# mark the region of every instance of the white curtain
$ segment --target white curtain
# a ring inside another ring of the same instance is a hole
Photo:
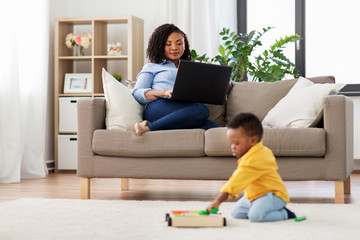
[[[0,183],[19,182],[21,178],[46,177],[45,154],[45,132],[47,97],[49,41],[49,8],[47,0],[7,0],[0,3],[0,82]]]
[[[224,27],[229,28],[233,31],[236,31],[237,23],[236,0],[157,0],[156,3],[155,22],[158,26],[165,23],[173,23],[186,33],[189,39],[191,49],[195,49],[198,54],[203,55],[205,52],[209,57],[213,57],[218,54],[218,48],[221,41],[219,34]]]

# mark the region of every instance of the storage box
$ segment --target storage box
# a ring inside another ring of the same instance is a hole
[[[59,132],[77,132],[77,101],[82,97],[59,97]]]
[[[197,228],[204,227],[222,227],[226,226],[226,218],[222,216],[218,213],[211,213],[207,215],[204,215],[199,212],[201,211],[196,211],[192,210],[186,211],[180,210],[182,211],[170,211],[172,212],[166,214],[166,221],[168,222],[168,226],[179,227],[199,227]]]
[[[58,156],[57,169],[60,170],[76,170],[77,168],[77,157],[78,153],[77,146],[77,135],[58,135]]]

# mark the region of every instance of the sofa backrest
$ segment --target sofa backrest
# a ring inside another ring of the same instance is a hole
[[[295,83],[296,83],[297,79],[291,79],[289,80],[285,80],[274,82],[233,82],[234,86],[230,92],[228,96],[226,107],[226,111],[225,122],[227,124],[233,118],[238,114],[242,112],[250,112],[254,114],[262,121],[265,117],[268,112],[288,93]],[[315,83],[335,83],[335,78],[332,76],[323,76],[319,77],[307,78]]]

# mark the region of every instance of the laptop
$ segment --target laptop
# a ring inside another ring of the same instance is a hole
[[[180,60],[178,71],[171,97],[161,96],[157,96],[155,97],[176,101],[187,101],[220,105],[224,104],[226,93],[226,91],[230,81],[232,70],[232,66],[224,66],[207,63],[203,63],[183,60]]]

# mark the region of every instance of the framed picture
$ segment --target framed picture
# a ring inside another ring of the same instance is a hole
[[[90,73],[66,73],[65,75],[64,88],[63,92],[66,93],[91,93],[92,91],[92,87],[93,83],[92,78],[92,74]]]

